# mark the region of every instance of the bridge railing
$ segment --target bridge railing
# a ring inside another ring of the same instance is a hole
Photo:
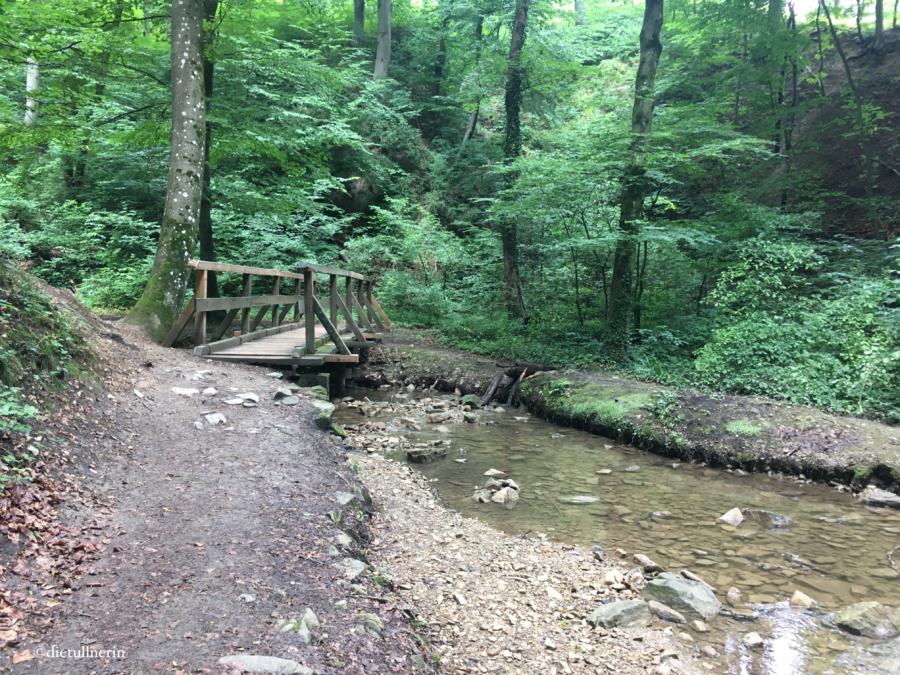
[[[297,272],[237,265],[201,260],[190,260],[188,264],[195,272],[194,295],[169,331],[162,344],[168,346],[174,345],[192,318],[194,326],[194,344],[204,353],[282,332],[304,327],[302,350],[305,354],[315,354],[317,349],[316,322],[320,323],[333,343],[337,354],[351,355],[351,346],[363,346],[380,335],[378,331],[390,330],[392,326],[373,293],[373,280],[356,272],[310,264],[302,264]],[[242,274],[241,294],[236,296],[209,298],[208,293],[209,272]],[[256,279],[265,280],[265,287],[272,290],[256,296],[252,291]],[[212,313],[226,312],[214,329],[208,330],[208,320]],[[327,296],[319,297],[321,288],[327,288]],[[233,334],[222,339],[231,328]],[[239,318],[239,331],[234,329]],[[340,317],[345,320],[341,328]]]

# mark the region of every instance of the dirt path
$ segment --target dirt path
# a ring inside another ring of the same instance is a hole
[[[18,645],[16,672],[221,672],[229,670],[218,661],[227,655],[252,654],[290,659],[285,672],[356,673],[411,671],[413,647],[399,607],[365,598],[376,593],[364,574],[351,582],[343,560],[362,557],[357,539],[366,535],[360,519],[366,499],[335,438],[313,429],[313,407],[306,401],[287,407],[273,401],[273,391],[283,383],[260,369],[203,361],[184,352],[147,345],[128,327],[114,326],[131,347],[119,350],[125,372],[132,371],[135,379],[120,390],[110,412],[113,432],[96,449],[95,461],[85,464],[85,482],[112,508],[107,527],[100,532],[104,550],[75,585],[76,591],[56,608],[50,626],[36,640]],[[312,641],[307,645],[303,631],[279,631],[280,621],[301,618],[309,607],[321,625],[308,620]],[[224,404],[223,400],[247,392],[259,396],[256,407]],[[54,658],[53,651],[90,649],[94,658]],[[220,413],[226,421],[212,424],[205,413]],[[77,512],[64,516],[72,521],[90,515]]]

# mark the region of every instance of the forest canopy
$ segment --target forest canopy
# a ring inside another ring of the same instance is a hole
[[[612,368],[649,380],[722,392],[762,395],[895,422],[900,418],[900,348],[898,344],[897,224],[900,219],[900,42],[896,3],[830,0],[783,4],[780,0],[578,0],[572,4],[530,0],[175,0],[64,0],[54,3],[15,0],[0,7],[0,253],[54,285],[70,288],[95,311],[125,313],[154,331],[163,330],[186,297],[185,255],[261,267],[295,269],[303,262],[338,264],[376,277],[381,301],[397,324],[435,329],[435,336],[453,346],[551,365]]]

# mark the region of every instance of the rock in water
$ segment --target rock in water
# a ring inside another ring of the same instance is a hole
[[[739,508],[735,507],[724,514],[719,518],[720,521],[732,526],[737,527],[744,519],[743,514]]]
[[[585,619],[594,627],[601,626],[607,628],[632,625],[647,625],[650,619],[650,615],[647,603],[641,600],[621,600],[602,605],[593,610]]]
[[[461,398],[460,403],[463,405],[467,405],[474,409],[477,409],[481,407],[480,402],[480,397],[474,394],[467,394]]]
[[[507,508],[511,508],[515,506],[519,499],[519,495],[516,489],[509,487],[503,487],[492,495],[491,500],[492,502],[502,504]]]
[[[507,475],[505,472],[492,468],[485,471],[483,475],[489,477],[499,477]]]
[[[851,605],[837,614],[835,618],[836,626],[849,633],[875,639],[887,639],[897,636],[900,631],[900,608],[891,609],[875,601],[867,601]]]
[[[663,571],[662,567],[647,556],[643,554],[634,554],[634,560],[642,567],[644,571],[650,573]]]
[[[791,597],[789,602],[790,606],[808,609],[817,604],[812,598],[801,591],[795,590]]]
[[[240,654],[225,656],[219,659],[219,664],[230,670],[252,673],[265,673],[311,675],[314,671],[292,660],[275,657],[259,655]]]
[[[665,605],[654,600],[652,600],[647,603],[649,611],[655,616],[665,621],[681,624],[686,623],[686,619],[681,613]]]
[[[868,486],[859,494],[858,499],[863,503],[869,505],[887,507],[900,508],[900,496],[888,491],[880,489],[872,485]]]
[[[578,505],[589,504],[597,502],[599,498],[594,496],[586,495],[573,495],[569,496],[562,496],[558,497],[558,501],[568,504],[573,504]]]
[[[758,509],[746,509],[745,515],[755,521],[768,528],[784,528],[789,527],[792,523],[791,518],[783,514],[771,511]]]
[[[721,604],[712,591],[703,584],[668,572],[664,572],[649,582],[643,593],[646,598],[655,600],[692,618],[699,618],[707,621],[716,616],[721,608]]]
[[[751,649],[758,649],[764,647],[764,641],[762,637],[756,632],[752,632],[745,634],[742,640],[743,644],[747,647]]]
[[[446,456],[447,451],[445,446],[435,446],[426,448],[411,448],[406,451],[406,456],[408,461],[414,463],[428,463]]]
[[[734,587],[730,587],[726,595],[726,599],[729,605],[735,607],[739,605],[742,601],[742,594],[738,588]]]

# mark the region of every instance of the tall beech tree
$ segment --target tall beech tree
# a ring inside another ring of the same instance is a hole
[[[388,77],[391,55],[391,40],[392,0],[378,0],[377,19],[377,42],[375,63],[373,75],[374,79],[384,79]]]
[[[640,232],[640,223],[647,186],[645,171],[646,146],[651,132],[655,98],[655,79],[662,47],[660,36],[664,17],[663,0],[646,0],[640,37],[640,55],[635,84],[635,93],[632,113],[631,136],[628,162],[623,174],[619,222],[619,239],[616,243],[609,299],[609,326],[610,346],[613,358],[624,360],[628,350],[630,317],[633,312],[635,299],[634,278],[635,261]]]
[[[203,187],[206,112],[203,71],[203,32],[204,0],[173,0],[171,11],[171,67],[172,123],[170,143],[170,157],[165,204],[157,248],[149,278],[142,295],[129,315],[129,320],[144,327],[150,336],[158,340],[162,339],[179,312],[190,276],[187,264],[197,245],[200,209]]]
[[[522,146],[520,119],[522,91],[524,78],[524,68],[522,62],[522,53],[525,41],[529,6],[529,0],[516,0],[508,60],[505,90],[505,107],[506,121],[504,145],[504,157],[506,162],[512,162],[521,154]],[[503,264],[504,296],[508,315],[512,318],[525,318],[525,310],[519,276],[518,245],[518,226],[514,219],[505,219],[500,223]]]

